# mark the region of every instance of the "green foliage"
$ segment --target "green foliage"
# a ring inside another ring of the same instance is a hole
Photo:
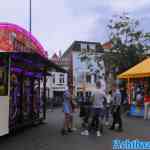
[[[144,54],[144,50],[145,51],[149,48],[147,44],[146,46],[146,42],[150,40],[150,33],[144,33],[139,27],[139,21],[137,20],[132,19],[128,14],[125,13],[121,15],[116,15],[112,17],[112,18],[107,26],[109,35],[110,42],[112,43],[112,47],[110,51],[115,55],[110,56],[112,57],[108,56],[110,61],[110,58],[112,62],[115,67],[118,67],[118,72],[116,73],[119,73],[125,70],[139,62],[140,59],[141,61],[141,55],[143,58]]]

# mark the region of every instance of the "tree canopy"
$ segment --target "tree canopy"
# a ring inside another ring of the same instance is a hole
[[[134,65],[144,58],[145,56],[145,52],[149,49],[150,33],[143,33],[145,32],[141,29],[140,28],[140,22],[137,20],[132,18],[126,13],[125,13],[121,15],[116,15],[111,18],[107,26],[109,39],[112,45],[112,47],[110,50],[113,55],[109,56],[109,60],[111,60],[111,62],[116,70],[117,73],[119,73],[125,70]]]

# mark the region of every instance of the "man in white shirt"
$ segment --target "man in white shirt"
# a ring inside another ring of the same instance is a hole
[[[97,132],[97,136],[101,136],[102,130],[103,130],[103,126],[104,110],[104,103],[106,100],[107,99],[105,93],[104,93],[102,89],[101,91],[101,82],[98,81],[96,84],[96,88],[94,92],[93,90],[93,103],[92,108],[93,114],[92,121],[92,125],[96,125],[95,126]],[[81,135],[89,135],[89,134],[88,130],[84,130],[86,131],[81,132]]]

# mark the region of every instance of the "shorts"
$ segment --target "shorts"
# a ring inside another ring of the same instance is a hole
[[[64,103],[63,106],[63,112],[66,114],[70,114],[71,112],[70,108],[67,103]]]

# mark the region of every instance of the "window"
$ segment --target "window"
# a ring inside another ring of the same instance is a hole
[[[96,49],[96,45],[94,44],[89,44],[90,51],[91,50],[95,50]]]
[[[87,45],[87,52],[90,52],[90,47],[91,46]]]
[[[94,74],[94,81],[96,84],[97,80],[97,76],[98,75]]]
[[[86,81],[87,83],[91,83],[91,75],[87,74],[86,75]]]
[[[53,84],[55,84],[55,74],[52,75]]]
[[[86,92],[86,97],[89,97],[93,94],[89,91]]]
[[[83,43],[81,43],[81,50],[87,50],[87,44]]]
[[[60,74],[60,78],[59,81],[62,85],[64,82],[64,74]]]

